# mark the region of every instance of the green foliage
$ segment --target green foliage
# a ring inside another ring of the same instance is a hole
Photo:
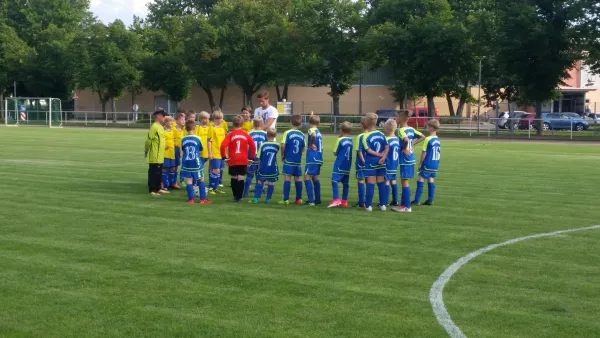
[[[4,93],[5,89],[15,81],[23,70],[26,60],[32,55],[33,51],[24,41],[19,38],[14,29],[3,22],[0,21],[0,97]]]
[[[166,18],[173,17],[179,17],[188,15],[201,16],[205,15],[211,12],[212,9],[219,0],[154,0],[148,4],[148,22],[152,25],[156,27],[163,25]]]

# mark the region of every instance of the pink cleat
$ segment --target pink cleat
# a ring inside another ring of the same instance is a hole
[[[328,208],[331,208],[338,207],[342,205],[342,201],[340,199],[336,199],[334,200],[329,204]]]
[[[346,200],[342,200],[341,202],[341,206],[344,208],[348,208],[349,206],[348,201]]]

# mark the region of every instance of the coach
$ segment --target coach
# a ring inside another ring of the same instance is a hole
[[[147,138],[145,142],[145,155],[148,165],[149,163],[148,176],[148,183],[149,191],[152,196],[158,196],[162,193],[167,193],[167,191],[161,189],[162,166],[164,162],[165,144],[165,140],[163,124],[166,116],[165,110],[159,109],[154,114],[154,122],[149,130]]]
[[[255,117],[258,116],[262,117],[263,121],[264,121],[263,130],[267,130],[271,128],[276,129],[277,120],[279,115],[277,109],[270,104],[269,92],[265,91],[261,91],[257,96],[261,107],[255,109],[254,114]]]

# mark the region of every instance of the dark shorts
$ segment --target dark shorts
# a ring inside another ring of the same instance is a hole
[[[244,176],[247,174],[247,170],[248,166],[244,165],[241,165],[237,166],[230,166],[229,169],[229,175],[232,176]]]

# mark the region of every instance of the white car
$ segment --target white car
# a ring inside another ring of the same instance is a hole
[[[600,112],[594,112],[596,113],[591,113],[587,114],[584,118],[590,125],[595,124],[600,124]]]
[[[499,113],[497,123],[498,128],[505,129],[510,129],[510,124],[512,123],[514,127],[514,129],[518,129],[519,123],[519,121],[522,117],[527,115],[529,113],[522,111],[514,111],[512,114],[507,111]]]

